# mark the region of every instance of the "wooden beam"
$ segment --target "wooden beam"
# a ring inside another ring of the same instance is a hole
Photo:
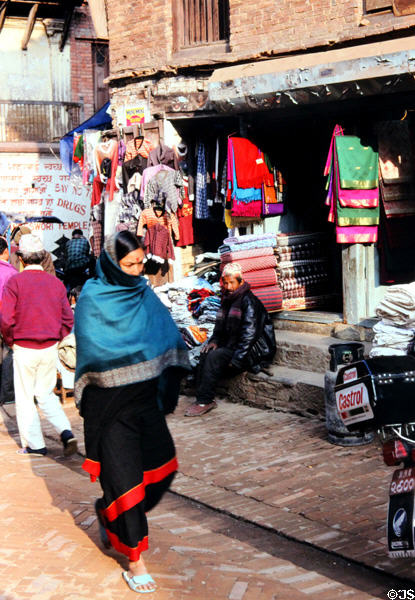
[[[9,3],[10,0],[7,0],[3,1],[0,7],[0,34],[3,28],[6,16],[7,7]]]
[[[73,14],[75,8],[75,4],[73,0],[70,0],[70,6],[66,9],[63,29],[59,46],[59,50],[62,52],[65,46],[66,41],[68,36],[71,22]]]
[[[29,13],[28,20],[27,19],[26,29],[23,38],[21,46],[22,50],[27,50],[28,44],[35,24],[37,11],[38,11],[38,5],[36,2],[32,7]]]

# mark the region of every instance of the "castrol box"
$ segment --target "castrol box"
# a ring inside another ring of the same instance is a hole
[[[415,482],[415,468],[408,468],[395,471],[392,478],[389,495],[389,502],[387,522],[388,551],[390,557],[411,557],[415,556],[414,522],[415,512],[414,508],[415,498],[414,492]]]
[[[383,356],[359,361],[346,366],[339,370],[335,387],[336,404],[340,416],[346,428],[351,431],[371,429],[380,427],[384,425],[396,425],[415,422],[415,356]]]

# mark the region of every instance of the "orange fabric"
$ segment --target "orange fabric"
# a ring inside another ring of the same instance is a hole
[[[135,157],[139,155],[145,158],[148,158],[150,153],[154,148],[153,144],[147,139],[140,140],[137,138],[128,142],[126,146],[126,150],[124,160],[124,162],[134,159]]]

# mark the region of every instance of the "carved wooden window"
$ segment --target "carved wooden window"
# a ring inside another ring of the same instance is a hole
[[[173,5],[173,18],[176,49],[187,48],[227,40],[229,36],[229,0],[174,0]]]

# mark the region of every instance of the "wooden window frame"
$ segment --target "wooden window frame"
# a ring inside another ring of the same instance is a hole
[[[392,12],[395,16],[400,17],[411,15],[415,14],[415,0],[364,0],[364,9],[366,15],[372,15],[383,14]]]
[[[174,53],[195,51],[197,55],[198,49],[209,47],[223,47],[223,51],[228,49],[229,33],[229,0],[172,0],[173,34],[173,51]],[[219,2],[223,3],[222,27],[223,29],[222,36],[220,30],[220,18],[218,7]],[[208,14],[210,10],[213,19],[209,19]],[[196,4],[199,4],[199,11],[195,11]],[[187,4],[189,12],[186,15],[185,8]]]
[[[387,12],[388,13],[393,12],[393,0],[364,0],[364,8],[365,14],[374,15]]]

